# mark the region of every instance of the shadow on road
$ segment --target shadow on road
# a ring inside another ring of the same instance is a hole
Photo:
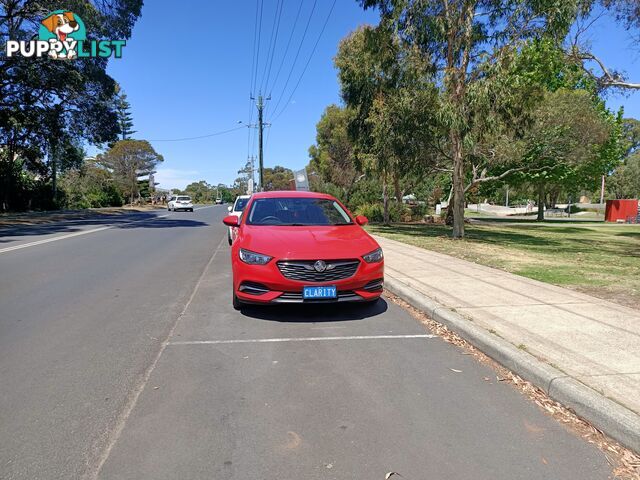
[[[157,213],[140,212],[126,215],[98,215],[87,218],[72,219],[57,222],[31,225],[17,225],[0,227],[0,244],[13,241],[21,237],[73,233],[84,230],[106,226],[125,229],[138,228],[162,228],[195,227],[208,226],[206,222],[179,217],[174,218],[168,217],[159,219]]]
[[[314,304],[302,305],[298,304],[282,305],[267,305],[263,306],[253,305],[247,305],[242,308],[242,314],[248,317],[262,320],[282,322],[301,323],[335,322],[344,321],[362,320],[382,314],[388,309],[387,301],[381,298],[373,303],[348,303]]]

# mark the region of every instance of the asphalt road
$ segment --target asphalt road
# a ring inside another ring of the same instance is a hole
[[[222,219],[227,207],[204,207],[195,212],[135,214],[12,229],[0,228],[0,478],[5,479],[290,479],[383,479],[386,472],[397,471],[407,480],[458,479],[607,479],[612,471],[603,455],[548,416],[507,384],[484,381],[495,372],[437,337],[433,337],[403,309],[384,299],[371,306],[249,308],[240,313],[231,308],[229,253]]]

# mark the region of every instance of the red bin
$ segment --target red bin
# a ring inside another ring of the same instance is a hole
[[[639,203],[640,203],[638,199],[620,199],[618,200],[607,200],[606,204],[605,221],[610,222],[624,221],[625,222],[630,221],[634,223],[638,221]]]

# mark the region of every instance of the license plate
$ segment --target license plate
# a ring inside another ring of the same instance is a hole
[[[304,286],[303,289],[303,300],[320,299],[333,299],[337,298],[337,286]]]

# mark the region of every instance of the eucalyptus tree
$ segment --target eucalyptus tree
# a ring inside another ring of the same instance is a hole
[[[361,4],[366,8],[378,7],[383,22],[392,24],[403,41],[420,52],[425,60],[432,63],[437,73],[438,82],[442,95],[440,112],[440,123],[448,130],[448,148],[452,165],[453,195],[451,207],[453,214],[453,237],[461,239],[464,235],[464,210],[466,181],[470,166],[470,153],[474,148],[471,132],[475,129],[482,129],[486,119],[473,108],[474,96],[483,94],[482,89],[473,89],[475,84],[483,80],[483,63],[488,62],[496,63],[501,61],[502,55],[518,45],[523,39],[547,36],[563,39],[579,12],[578,0],[512,0],[508,1],[488,0],[361,0]]]
[[[140,140],[122,140],[117,142],[108,150],[103,154],[96,156],[97,164],[111,172],[123,191],[129,198],[131,204],[138,195],[140,187],[139,182],[139,178],[148,175],[154,171],[157,164],[164,160],[162,156],[156,152],[148,141]]]
[[[2,195],[0,210],[12,208],[10,201],[16,197],[12,193],[19,189],[20,178],[15,172],[25,169],[45,178],[55,177],[54,167],[58,167],[55,154],[65,145],[84,143],[101,144],[116,140],[118,131],[117,118],[113,102],[117,84],[106,72],[107,58],[85,58],[72,61],[53,61],[49,58],[27,58],[16,56],[0,56],[0,188]],[[92,39],[129,39],[132,27],[141,13],[142,0],[96,0],[94,1],[72,2],[74,12],[82,18]],[[51,12],[60,8],[60,2],[44,0],[0,0],[0,50],[4,51],[7,40],[30,40],[37,33],[42,19]],[[15,168],[19,162],[21,169]]]
[[[384,216],[385,223],[389,222],[389,184],[393,185],[396,199],[401,202],[400,179],[417,166],[426,167],[435,157],[428,154],[433,136],[431,130],[433,115],[436,110],[437,94],[428,65],[414,49],[404,47],[390,25],[383,22],[377,27],[363,26],[341,41],[335,60],[340,82],[342,97],[352,115],[347,129],[354,143],[351,154],[356,164],[366,171],[373,172],[382,181]]]

